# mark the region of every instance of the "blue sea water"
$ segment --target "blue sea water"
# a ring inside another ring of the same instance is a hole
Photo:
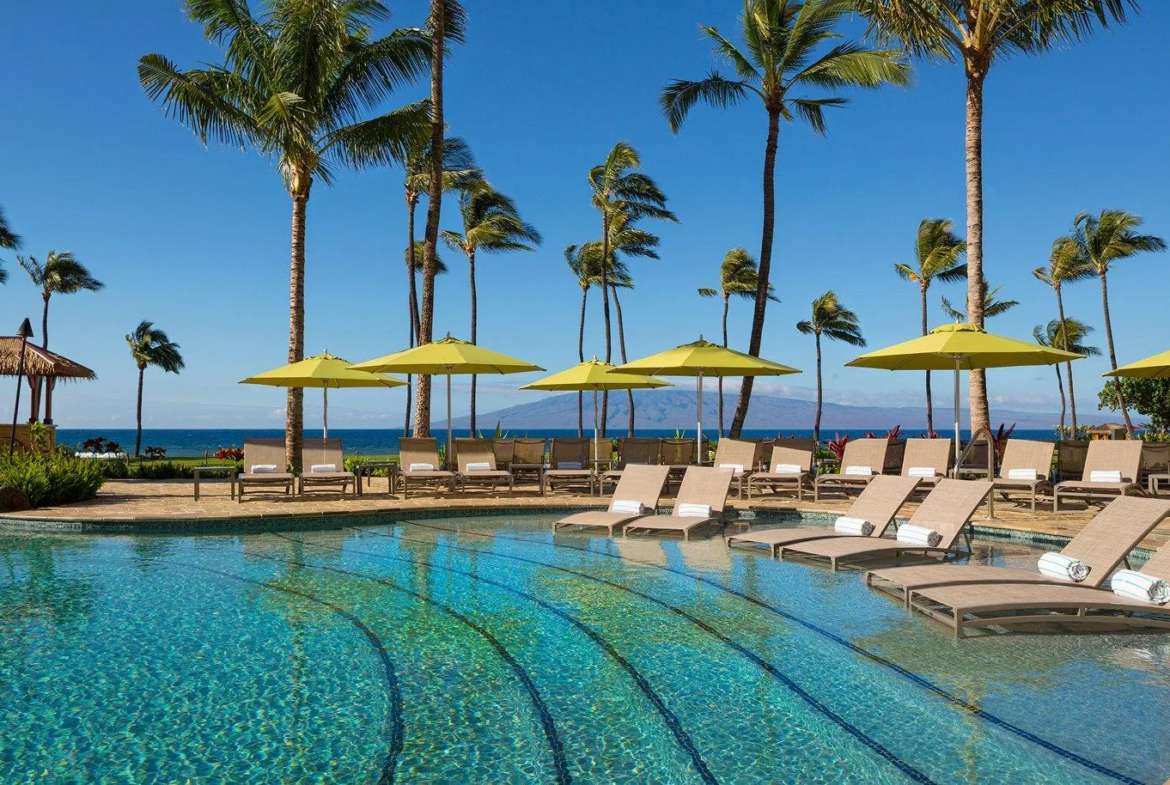
[[[261,437],[280,438],[285,433],[280,429],[146,429],[143,433],[143,446],[157,446],[166,448],[168,457],[202,457],[222,447],[242,447],[245,437]],[[402,429],[331,429],[330,436],[341,438],[347,455],[397,454]],[[96,436],[115,441],[128,450],[133,450],[135,432],[130,429],[58,429],[57,440],[60,445],[76,446]],[[508,432],[513,437],[568,437],[577,435],[576,429],[534,429]],[[1051,440],[1055,437],[1052,431],[1016,431],[1013,435],[1019,438]],[[639,429],[636,435],[650,437],[676,437],[674,429]],[[840,430],[824,429],[822,439],[830,439],[836,434],[857,438],[865,435],[865,430]],[[745,430],[744,437],[774,437],[778,432],[771,430]],[[796,437],[812,437],[812,430],[784,430],[781,435]],[[626,429],[610,428],[609,435],[613,437],[625,436]],[[434,435],[441,445],[445,440],[445,431],[436,431]],[[904,430],[902,436],[920,436],[922,431]],[[454,431],[456,437],[468,436],[466,429]],[[320,436],[320,430],[306,430],[307,436]],[[713,438],[715,432],[704,430],[705,438]],[[487,428],[482,435],[491,436],[494,432]],[[694,437],[693,428],[685,436]],[[886,429],[877,429],[877,433],[884,434]],[[964,430],[964,440],[970,435]]]

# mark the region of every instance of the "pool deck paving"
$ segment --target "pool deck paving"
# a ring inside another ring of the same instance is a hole
[[[494,494],[475,489],[460,494],[420,490],[404,500],[401,493],[389,496],[385,478],[374,478],[360,497],[326,490],[298,496],[251,490],[241,503],[231,498],[227,480],[203,479],[200,500],[193,499],[192,482],[180,480],[164,481],[123,480],[107,482],[95,500],[64,506],[43,508],[0,516],[0,525],[33,522],[48,523],[79,522],[87,531],[125,531],[150,522],[164,522],[170,531],[181,530],[185,521],[196,531],[203,522],[273,525],[281,518],[342,515],[435,513],[471,510],[484,514],[493,509],[538,511],[603,507],[609,499],[571,492],[540,494],[536,485],[518,485],[512,495],[505,491]],[[986,518],[986,505],[974,517],[977,528],[1006,536],[1032,534],[1063,538],[1074,536],[1099,508],[1078,503],[1058,513],[1042,510],[1034,513],[1020,504],[996,499],[994,520]],[[799,512],[842,513],[849,505],[848,499],[798,501],[790,495],[767,495],[749,499],[730,498],[730,510],[766,513],[795,513]],[[1163,522],[1141,545],[1154,550],[1170,540],[1170,522]],[[914,501],[904,505],[899,517],[909,517],[918,506]],[[662,498],[665,505],[672,503],[668,494]]]

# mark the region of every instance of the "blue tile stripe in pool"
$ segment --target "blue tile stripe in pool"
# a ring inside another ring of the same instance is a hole
[[[927,679],[885,658],[810,622],[752,596],[695,573],[629,558],[595,549],[497,533],[487,533],[438,526],[410,520],[398,520],[394,523],[462,535],[503,539],[578,551],[595,556],[613,559],[668,572],[697,581],[749,602],[849,649],[871,661],[888,668],[969,713],[1070,761],[1125,785],[1143,785],[1142,782],[1068,750],[1001,718],[969,702]],[[372,534],[362,527],[349,527]]]

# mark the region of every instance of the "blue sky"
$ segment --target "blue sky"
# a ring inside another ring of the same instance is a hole
[[[239,378],[281,364],[286,354],[289,202],[271,162],[238,150],[204,147],[144,97],[134,70],[138,56],[161,51],[187,67],[219,57],[174,2],[130,0],[109,4],[65,0],[11,6],[0,39],[5,114],[0,202],[29,255],[71,249],[108,287],[102,292],[53,299],[50,347],[95,368],[100,379],[59,393],[54,412],[62,426],[132,427],[136,373],[121,337],[143,318],[153,320],[182,345],[188,368],[181,376],[147,372],[146,427],[252,427],[281,425],[282,392],[235,384]],[[677,137],[670,133],[655,100],[669,78],[698,78],[715,64],[697,28],[701,22],[732,32],[739,2],[699,0],[581,3],[469,0],[469,38],[449,64],[447,113],[452,132],[467,138],[492,183],[511,196],[546,238],[538,253],[483,258],[479,264],[480,342],[557,370],[575,363],[579,291],[563,262],[563,247],[599,235],[599,216],[590,207],[585,173],[620,139],[636,146],[682,223],[661,225],[661,260],[634,261],[635,290],[623,297],[630,359],[719,331],[719,304],[696,297],[696,287],[716,285],[720,259],[734,245],[759,253],[760,175],[766,117],[755,104],[724,112],[698,107]],[[963,77],[958,66],[916,67],[914,87],[865,93],[831,116],[827,139],[796,125],[781,128],[773,280],[782,303],[770,306],[762,354],[809,372],[756,387],[806,398],[812,393],[813,341],[794,330],[813,297],[831,288],[858,313],[871,347],[909,338],[918,328],[917,290],[893,274],[893,263],[909,260],[915,229],[924,216],[950,217],[964,226]],[[1053,295],[1030,275],[1079,210],[1118,207],[1144,215],[1149,231],[1170,237],[1169,55],[1158,34],[1170,24],[1170,4],[1147,1],[1144,15],[1083,44],[1000,64],[987,82],[985,138],[985,266],[989,280],[1023,305],[989,325],[995,331],[1022,338],[1056,314]],[[400,258],[406,235],[400,170],[344,174],[311,194],[307,251],[307,346],[360,361],[406,346],[405,277]],[[1115,334],[1122,363],[1166,349],[1166,326],[1158,310],[1170,254],[1119,263],[1110,278]],[[843,368],[855,349],[826,346],[826,399],[846,403],[911,404],[920,400],[920,376]],[[1057,410],[1052,371],[1021,368],[990,373],[993,407]],[[354,391],[334,396],[334,425],[397,427],[404,400],[400,391]],[[448,250],[451,273],[439,282],[436,332],[467,336],[467,264]],[[39,312],[39,294],[6,253],[9,282],[0,291],[5,333]],[[1094,337],[1104,347],[1099,288],[1091,281],[1068,288],[1066,311],[1099,328]],[[481,380],[481,412],[526,400],[525,376]],[[1082,407],[1093,407],[1104,360],[1078,363]],[[422,0],[391,2],[396,26],[418,26],[425,16]],[[732,303],[732,344],[746,345],[751,304]],[[589,318],[587,353],[603,352],[599,303]],[[933,292],[931,322],[943,323],[939,294],[962,300],[961,285]],[[399,93],[402,104],[424,95],[422,86]],[[314,422],[316,397],[310,395],[306,422]]]

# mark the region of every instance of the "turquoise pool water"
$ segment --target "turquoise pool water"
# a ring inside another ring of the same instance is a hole
[[[753,783],[805,782],[876,783],[1162,783],[1170,770],[1170,635],[1001,635],[956,642],[945,629],[864,588],[859,577],[727,550],[720,541],[613,540],[576,533],[551,535],[547,515],[407,521],[275,534],[171,536],[0,535],[0,782],[5,783]],[[1031,561],[1036,553],[1025,546],[982,544],[978,558],[1005,563]]]

